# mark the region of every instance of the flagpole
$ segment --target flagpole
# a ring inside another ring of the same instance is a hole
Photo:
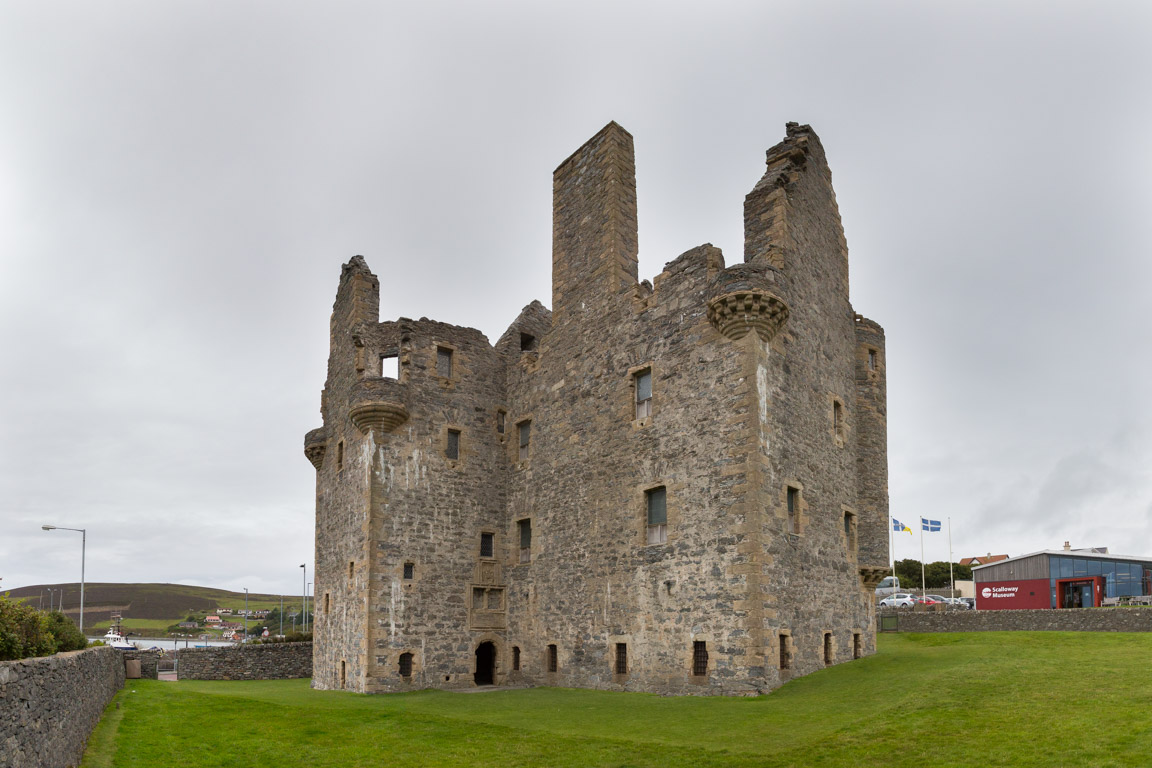
[[[921,544],[922,554],[921,558],[922,572],[922,597],[926,595],[926,580],[925,575],[924,552],[923,534],[925,526],[925,519],[921,516]]]
[[[953,567],[953,557],[951,543],[950,516],[948,519],[948,531],[949,553],[950,579],[950,584],[951,592],[950,597],[955,598],[954,574]]]

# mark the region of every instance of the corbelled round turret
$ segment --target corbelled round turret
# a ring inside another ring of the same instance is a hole
[[[709,290],[708,319],[720,333],[732,340],[741,339],[753,330],[764,343],[770,342],[787,320],[789,313],[788,306],[778,294],[784,286],[784,274],[767,263],[744,263],[734,265],[720,272],[713,280]]]

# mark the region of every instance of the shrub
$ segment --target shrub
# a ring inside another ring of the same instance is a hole
[[[56,646],[56,652],[80,650],[88,646],[87,638],[82,634],[77,626],[60,611],[54,611],[43,615],[44,628],[53,636]]]
[[[56,652],[56,640],[47,629],[40,612],[20,600],[12,600],[5,594],[0,596],[0,660],[14,660],[34,656],[47,656]]]

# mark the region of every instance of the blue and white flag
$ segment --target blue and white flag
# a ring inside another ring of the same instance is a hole
[[[941,532],[941,522],[938,520],[932,520],[921,518],[922,531],[933,532]]]

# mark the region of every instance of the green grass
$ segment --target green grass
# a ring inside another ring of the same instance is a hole
[[[214,766],[276,765],[315,768],[370,766],[836,766],[1136,766],[1152,764],[1152,634],[1058,633],[973,633],[882,636],[878,655],[830,668],[794,681],[768,696],[752,699],[659,696],[545,688],[466,694],[429,691],[379,696],[309,690],[307,681],[229,682],[182,682],[129,681],[92,738],[83,768],[164,766],[181,763],[189,754],[212,754]]]

